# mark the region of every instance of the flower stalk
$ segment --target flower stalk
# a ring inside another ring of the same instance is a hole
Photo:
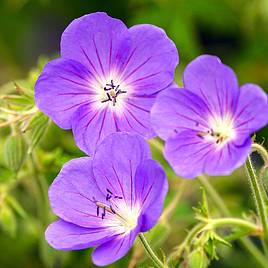
[[[241,219],[237,218],[228,217],[226,218],[208,219],[207,222],[206,226],[202,229],[204,230],[217,228],[228,225],[232,226],[236,226],[248,230],[248,234],[255,235],[261,235],[263,232],[262,228],[259,226],[253,223],[246,220]]]
[[[268,166],[268,153],[265,148],[261,145],[257,143],[253,143],[252,146],[252,151],[256,151],[262,158],[265,164],[265,166]]]
[[[263,243],[265,251],[266,252],[268,252],[268,224],[267,211],[265,202],[265,198],[263,195],[264,192],[262,188],[262,185],[255,173],[251,160],[250,156],[248,156],[248,158],[246,162],[246,168],[249,179],[250,186],[254,196],[254,199],[257,210],[257,213],[260,219],[263,229],[264,242]]]
[[[144,235],[145,234],[140,233],[139,236],[140,240],[144,247],[147,254],[158,268],[167,268],[166,264],[165,266],[164,264],[157,256],[154,252],[153,250],[146,239]]]

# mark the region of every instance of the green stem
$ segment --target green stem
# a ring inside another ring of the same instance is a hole
[[[248,235],[250,234],[259,235],[263,232],[261,227],[248,221],[236,218],[232,218],[228,217],[229,218],[208,219],[204,222],[202,222],[196,225],[191,229],[177,252],[177,256],[180,258],[185,248],[189,247],[194,238],[198,236],[199,233],[205,231],[210,230],[228,225],[233,226],[237,226],[248,230],[242,235]]]
[[[257,235],[259,235],[263,232],[261,227],[255,224],[245,220],[237,218],[229,218],[229,217],[227,218],[209,219],[205,228],[206,229],[211,229],[221,227],[225,225],[237,226],[246,229],[248,229],[249,233]]]
[[[268,153],[264,147],[259,144],[255,143],[253,143],[252,146],[252,151],[257,151],[259,153],[263,160],[265,164],[265,166],[268,166]]]
[[[42,223],[45,227],[48,223],[49,206],[48,203],[48,193],[47,195],[48,190],[48,186],[45,180],[39,173],[39,169],[36,162],[35,156],[32,154],[30,154],[30,159],[32,167],[32,171],[34,175],[34,181],[37,186],[40,189],[38,189],[40,192],[40,196],[38,197],[39,201],[41,199],[39,202],[40,206],[38,206],[38,211],[41,210],[42,219]]]
[[[215,204],[216,205],[223,216],[230,216],[230,212],[221,198],[218,193],[210,183],[206,176],[203,175],[198,177],[198,179],[200,183],[206,190],[210,196],[210,197]],[[255,259],[263,268],[267,268],[267,261],[265,257],[253,243],[249,239],[245,237],[238,240],[241,244]]]
[[[205,176],[201,175],[201,176],[197,177],[200,183],[206,190],[210,196],[210,197],[223,216],[227,216],[227,218],[231,214],[229,210],[226,206],[224,202],[217,192]],[[267,261],[265,257],[253,243],[249,239],[245,237],[246,238],[240,238],[239,241],[244,248],[248,251],[263,268],[267,268]],[[153,139],[149,141],[151,145],[161,152],[163,152],[163,145],[157,139]],[[200,224],[195,227],[197,227],[194,231],[199,229],[201,225],[204,226],[203,224]],[[189,233],[188,237],[191,234]]]
[[[150,246],[144,235],[145,234],[140,233],[139,236],[140,239],[144,247],[146,252],[148,255],[158,268],[166,268],[167,266],[166,267],[160,259],[159,259]]]
[[[202,231],[205,226],[205,224],[204,223],[200,223],[196,225],[188,232],[188,234],[184,240],[181,244],[176,253],[176,256],[179,258],[181,258],[182,255],[186,247],[187,248],[188,248],[192,240]]]
[[[260,219],[263,229],[264,239],[264,243],[263,243],[265,251],[268,252],[268,224],[267,211],[265,201],[263,194],[264,190],[261,187],[261,183],[257,177],[254,170],[251,160],[250,156],[248,156],[248,158],[246,162],[246,169],[248,174],[250,186],[253,193],[258,215]]]
[[[230,215],[230,211],[229,210],[226,206],[222,199],[218,193],[215,189],[210,183],[206,176],[202,175],[201,175],[197,177],[197,178],[201,184],[207,192],[223,216],[228,216]]]

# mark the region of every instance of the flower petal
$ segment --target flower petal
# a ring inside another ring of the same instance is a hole
[[[154,129],[157,133],[162,139],[167,140],[170,136],[183,131],[188,130],[197,130],[201,131],[205,128],[209,128],[207,124],[207,119],[210,113],[204,101],[200,97],[188,90],[184,89],[179,89],[175,84],[169,88],[165,90],[158,95],[155,103],[151,111],[151,118],[152,124]]]
[[[156,135],[152,128],[150,118],[150,111],[153,104],[155,100],[156,95],[149,96],[131,96],[130,98],[126,99],[126,103],[122,114],[116,115],[116,119],[117,126],[120,131],[124,131],[133,132],[139,134],[147,139],[153,138]]]
[[[62,220],[59,220],[49,225],[45,233],[46,241],[54,248],[60,250],[73,250],[84,249],[89,247],[96,246],[109,240],[115,235],[111,229],[107,228],[86,228],[75,225],[71,223],[66,222]]]
[[[252,84],[245,84],[240,88],[240,92],[238,105],[234,117],[235,127],[237,132],[245,134],[251,134],[255,131],[268,124],[268,100],[267,95],[259,86]]]
[[[199,137],[195,131],[185,131],[172,137],[167,140],[164,151],[164,156],[178,175],[187,178],[192,178],[204,173],[215,176],[218,175],[226,175],[231,173],[235,169],[242,165],[245,161],[247,156],[250,151],[251,141],[247,135],[241,135],[236,138],[236,140],[231,141],[220,147],[213,141],[205,141],[204,138]]]
[[[72,119],[72,128],[76,144],[82,150],[89,155],[93,155],[98,144],[109,134],[117,131],[114,119],[113,111],[111,111],[108,107],[100,110],[96,109],[91,104],[87,104],[80,107],[74,115]]]
[[[226,144],[221,150],[216,150],[212,152],[207,156],[206,161],[204,168],[204,172],[208,174],[213,176],[224,175],[229,175],[237,168],[244,164],[251,150],[251,140],[249,136],[245,137],[246,136],[242,136],[236,140]]]
[[[74,159],[65,164],[55,180],[49,188],[49,197],[52,210],[58,216],[64,220],[75,224],[81,226],[90,228],[103,226],[107,221],[103,222],[101,218],[97,214],[97,208],[94,200],[105,201],[105,195],[102,194],[97,185],[92,170],[92,160],[86,156],[82,158]]]
[[[149,146],[143,138],[137,135],[123,132],[119,133],[114,133],[108,136],[97,148],[93,161],[93,171],[96,178],[99,178],[96,182],[103,193],[106,194],[108,189],[115,195],[123,197],[127,205],[131,206],[133,199],[135,190],[134,189],[134,178],[137,167],[141,161],[151,158]]]
[[[214,151],[215,143],[204,142],[202,138],[198,137],[196,131],[185,131],[173,136],[167,140],[165,146],[164,151],[164,155],[167,160],[178,175],[185,178],[192,178],[204,172],[204,168],[206,157],[210,152]]]
[[[124,256],[125,256],[128,251],[129,251],[135,240],[135,239],[139,232],[138,228],[135,229],[127,234],[125,234],[119,235],[113,239],[97,247],[92,254],[93,263],[96,265],[101,266],[105,266],[110,264],[118,260]]]
[[[179,60],[178,53],[175,44],[170,40],[162,29],[152,25],[137,25],[130,28],[129,31],[132,41],[132,49],[126,62],[121,71],[122,73],[121,79],[127,84],[131,85],[135,91],[136,94],[144,95],[149,95],[158,92],[167,86],[172,83],[176,66]]]
[[[64,58],[77,60],[82,63],[90,69],[96,78],[96,80],[101,80],[101,77],[105,77],[112,69],[112,65],[119,66],[124,63],[129,54],[131,44],[128,30],[122,21],[109,17],[105,12],[96,12],[79,18],[75,20],[67,27],[62,35],[61,44],[61,56]]]
[[[207,55],[203,55],[198,57],[189,64],[186,68],[183,75],[184,87],[189,90],[196,94],[206,102],[208,107],[212,111],[210,112],[222,117],[228,113],[231,113],[235,110],[239,93],[239,88],[236,76],[232,69],[222,63],[218,57]]]
[[[83,104],[92,102],[92,96],[94,93],[90,88],[90,80],[92,77],[91,73],[81,64],[73,60],[58,59],[52,61],[45,66],[43,71],[35,85],[35,101],[39,109],[52,118],[53,121],[62,128],[67,129],[71,129],[71,119],[74,112]]]
[[[135,203],[141,207],[141,218],[142,216],[141,232],[145,232],[152,228],[156,223],[161,214],[163,207],[164,200],[167,193],[168,188],[168,184],[165,173],[163,169],[156,161],[152,160],[144,160],[138,167],[135,176]]]

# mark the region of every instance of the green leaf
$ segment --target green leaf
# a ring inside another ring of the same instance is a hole
[[[4,147],[4,159],[7,166],[10,170],[16,173],[18,172],[26,159],[27,155],[27,145],[23,135],[19,134],[14,134],[10,136],[9,136],[6,141]]]
[[[202,194],[202,200],[199,204],[197,208],[193,208],[193,210],[194,210],[196,214],[196,218],[200,219],[200,221],[203,217],[204,218],[206,219],[210,217],[209,212],[208,204],[205,190],[203,187],[200,187]]]
[[[1,207],[0,212],[0,223],[4,231],[8,233],[10,236],[14,237],[16,233],[17,225],[16,219],[13,212],[10,208],[5,205]]]

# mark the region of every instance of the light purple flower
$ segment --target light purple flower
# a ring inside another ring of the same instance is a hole
[[[250,151],[251,143],[250,135],[268,123],[268,107],[267,96],[263,90],[258,86],[253,84],[245,84],[239,88],[236,76],[231,68],[221,63],[220,59],[214,56],[202,55],[191,62],[186,68],[183,76],[184,88],[178,89],[175,85],[162,92],[158,97],[152,109],[152,123],[155,130],[160,137],[166,141],[164,152],[166,158],[178,175],[188,178],[194,177],[202,173],[206,173],[210,175],[226,175],[231,173],[235,169],[243,164]]]
[[[37,106],[59,126],[64,129],[72,129],[78,146],[89,155],[93,154],[97,144],[110,133],[124,131],[137,133],[146,138],[151,138],[155,135],[150,123],[150,110],[157,94],[173,82],[175,68],[178,62],[178,54],[175,46],[162,29],[152,25],[137,25],[128,29],[120,20],[109,17],[106,13],[97,12],[84,16],[73,21],[63,33],[61,41],[61,58],[50,62],[45,67],[35,86],[35,97]]]
[[[112,133],[98,146],[94,158],[84,157],[70,161],[65,165],[49,189],[49,198],[53,212],[61,218],[49,226],[46,231],[46,239],[50,245],[56,249],[65,250],[83,249],[90,247],[97,247],[93,253],[93,262],[100,266],[107,265],[124,256],[129,250],[138,234],[149,230],[155,225],[161,213],[168,186],[165,174],[161,166],[151,158],[149,147],[143,138],[136,134],[123,133]]]

